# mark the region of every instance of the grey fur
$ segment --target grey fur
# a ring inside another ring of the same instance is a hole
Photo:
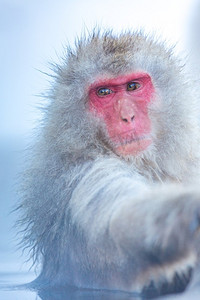
[[[158,290],[165,281],[172,282],[175,273],[182,274],[195,266],[197,257],[196,232],[198,225],[198,214],[200,207],[200,194],[192,185],[199,180],[199,127],[197,119],[196,103],[198,99],[192,80],[185,75],[181,64],[164,45],[141,33],[124,33],[118,36],[108,32],[102,34],[94,31],[89,37],[78,40],[75,51],[69,48],[62,65],[56,67],[56,76],[43,124],[38,135],[38,140],[29,157],[30,162],[23,179],[23,201],[20,206],[22,214],[21,222],[25,227],[23,242],[32,249],[34,259],[41,262],[41,272],[37,282],[53,285],[62,285],[71,284],[79,287],[100,288],[141,292],[153,282]],[[100,75],[112,77],[135,71],[144,71],[150,74],[156,90],[157,100],[148,108],[151,120],[153,145],[136,157],[119,157],[113,151],[104,126],[100,120],[88,112],[87,88]]]

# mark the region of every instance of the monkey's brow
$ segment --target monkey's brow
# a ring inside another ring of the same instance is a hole
[[[91,87],[90,90],[96,90],[104,88],[110,89],[114,88],[116,89],[118,87],[129,84],[130,83],[136,82],[139,80],[130,80],[125,82],[119,83],[114,83],[110,84],[107,82],[104,83],[104,82],[97,84]]]
[[[138,73],[140,74],[135,73],[137,74],[132,74],[124,76],[120,76],[115,78],[105,79],[100,79],[95,82],[91,84],[89,88],[90,90],[103,87],[113,87],[122,85],[127,84],[131,82],[135,82],[139,81],[146,80],[149,78],[149,75],[145,73]]]

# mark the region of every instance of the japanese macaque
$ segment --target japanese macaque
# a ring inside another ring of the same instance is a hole
[[[190,281],[199,259],[200,190],[195,185],[199,180],[199,173],[200,160],[198,114],[196,110],[197,94],[192,80],[185,76],[181,62],[172,56],[172,50],[167,50],[164,45],[140,33],[124,33],[118,36],[110,32],[102,33],[94,32],[87,38],[82,38],[77,44],[75,49],[69,48],[62,65],[57,66],[55,79],[43,124],[38,136],[38,141],[31,151],[29,167],[24,176],[24,199],[19,208],[23,213],[22,222],[25,226],[24,241],[32,249],[34,260],[41,262],[41,272],[34,285],[64,286],[71,285],[83,288],[114,290],[135,293],[147,297],[151,297],[184,291]]]

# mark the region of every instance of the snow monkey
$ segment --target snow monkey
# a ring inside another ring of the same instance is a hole
[[[128,32],[116,35],[111,32],[100,33],[95,31],[90,36],[81,38],[74,48],[69,48],[62,64],[56,67],[56,74],[42,126],[39,131],[37,144],[32,149],[29,167],[24,176],[24,198],[19,208],[23,213],[22,222],[25,226],[24,241],[32,249],[34,259],[41,263],[41,273],[34,283],[44,283],[50,286],[64,286],[71,285],[84,288],[114,290],[137,293],[145,297],[150,297],[183,291],[189,283],[198,261],[198,244],[200,212],[200,194],[194,183],[199,181],[199,131],[196,107],[197,94],[191,80],[184,75],[184,68],[165,45],[139,32],[134,33]]]

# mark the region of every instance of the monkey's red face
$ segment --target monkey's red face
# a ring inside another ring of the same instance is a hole
[[[115,150],[118,154],[125,155],[136,155],[147,148],[151,143],[150,133],[151,131],[151,125],[148,113],[148,104],[153,100],[154,94],[154,89],[151,78],[148,74],[140,72],[118,77],[113,79],[100,79],[90,86],[89,91],[89,107],[90,111],[95,111],[100,117],[104,119],[108,132],[109,136],[114,144]]]

